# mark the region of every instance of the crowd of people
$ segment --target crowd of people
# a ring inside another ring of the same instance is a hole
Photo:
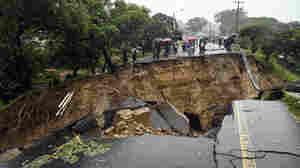
[[[160,59],[161,54],[161,52],[164,57],[168,57],[171,53],[175,56],[177,56],[180,49],[188,54],[188,56],[192,56],[196,54],[195,53],[198,46],[199,51],[199,55],[204,55],[207,50],[207,44],[209,43],[213,43],[218,45],[219,49],[224,49],[229,52],[233,51],[232,50],[232,45],[235,41],[236,35],[233,35],[226,38],[218,37],[220,38],[210,39],[206,37],[198,39],[175,40],[169,40],[155,39],[153,42],[153,58],[157,60]]]

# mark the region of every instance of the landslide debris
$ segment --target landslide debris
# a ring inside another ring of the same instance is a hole
[[[147,133],[162,135],[176,135],[177,133],[173,131],[169,132],[164,129],[158,129],[154,128],[144,120],[148,113],[137,112],[142,109],[135,109],[130,111],[120,112],[114,118],[112,126],[108,128],[105,127],[107,119],[104,112],[121,107],[124,101],[130,97],[134,97],[144,101],[155,102],[159,104],[168,103],[174,105],[178,112],[182,114],[192,114],[199,118],[199,131],[191,134],[196,136],[214,127],[224,116],[228,110],[228,106],[233,100],[237,100],[256,97],[257,92],[252,86],[245,68],[239,56],[235,55],[221,55],[219,56],[211,56],[204,61],[198,58],[179,60],[172,60],[148,64],[140,64],[133,67],[124,67],[116,76],[110,75],[102,75],[85,80],[77,81],[68,84],[66,88],[46,89],[39,90],[37,93],[28,94],[21,97],[6,109],[1,111],[0,126],[0,131],[4,138],[0,139],[0,148],[3,149],[15,147],[23,147],[29,144],[43,136],[51,135],[55,130],[60,129],[90,114],[97,119],[99,135],[116,138],[120,137],[141,135]],[[262,88],[271,88],[273,84],[270,76],[260,73],[260,68],[256,61],[251,57],[249,61],[253,69],[253,73],[257,75],[260,84]],[[60,102],[69,91],[74,91],[74,95],[69,107],[60,119],[55,116]]]

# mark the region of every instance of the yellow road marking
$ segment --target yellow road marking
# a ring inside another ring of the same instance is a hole
[[[248,131],[248,127],[247,122],[241,115],[239,108],[239,104],[238,102],[234,102],[234,112],[236,116],[236,118],[238,122],[238,126],[240,138],[240,144],[242,156],[244,158],[251,157],[255,157],[254,153],[250,153],[246,150],[248,150],[250,145],[250,147],[253,147],[251,141]],[[254,159],[242,159],[243,168],[256,168],[256,160]]]

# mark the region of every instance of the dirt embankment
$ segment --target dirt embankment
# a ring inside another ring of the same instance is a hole
[[[175,60],[145,65],[138,65],[133,69],[129,66],[123,69],[117,76],[105,75],[99,76],[86,80],[79,81],[71,83],[65,88],[49,89],[40,90],[19,98],[17,102],[1,112],[0,125],[0,132],[3,138],[0,139],[1,148],[20,146],[30,143],[34,140],[50,134],[56,129],[61,128],[75,120],[77,120],[86,115],[92,113],[97,116],[99,125],[103,127],[105,119],[103,113],[105,110],[118,107],[120,103],[130,97],[135,97],[142,100],[160,102],[167,102],[175,106],[181,114],[194,114],[198,116],[201,130],[207,130],[213,127],[217,119],[221,120],[225,113],[227,106],[231,101],[255,97],[258,94],[252,86],[240,57],[236,56],[212,56],[208,59],[202,60],[197,58],[189,60]],[[273,78],[260,73],[260,67],[252,57],[250,60],[254,72],[260,80],[260,85],[264,88],[271,88],[273,83]],[[74,95],[70,105],[62,118],[57,118],[55,115],[58,110],[58,105],[69,91],[74,91]]]

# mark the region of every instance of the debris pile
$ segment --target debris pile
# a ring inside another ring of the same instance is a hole
[[[135,110],[121,110],[116,113],[116,116],[111,127],[107,128],[104,132],[104,137],[107,138],[125,138],[131,136],[141,136],[145,134],[164,135],[170,135],[179,136],[179,134],[172,130],[168,129],[161,129],[163,128],[154,129],[152,128],[151,109],[147,107],[143,108],[142,108]]]

